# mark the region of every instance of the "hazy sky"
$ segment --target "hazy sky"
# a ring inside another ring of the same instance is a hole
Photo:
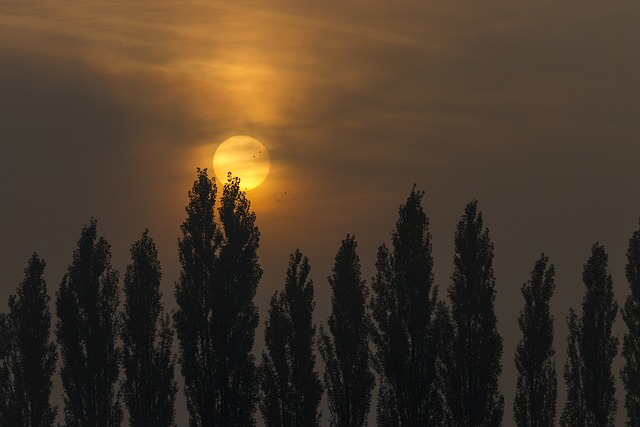
[[[505,395],[505,425],[511,424],[515,377],[513,354],[520,335],[516,319],[523,302],[519,290],[543,250],[557,269],[557,290],[552,305],[556,320],[556,364],[560,376],[565,361],[566,315],[570,307],[578,308],[584,292],[580,274],[595,240],[606,245],[618,303],[628,294],[624,271],[626,244],[640,217],[640,4],[636,1],[445,2],[435,1],[167,1],[1,1],[0,6],[0,306],[4,312],[8,295],[15,291],[30,253],[37,250],[47,261],[46,277],[52,297],[68,264],[83,225],[96,216],[100,233],[112,244],[115,268],[123,272],[129,258],[129,247],[147,226],[158,245],[164,273],[163,290],[167,307],[173,309],[173,285],[178,276],[177,241],[196,167],[209,167],[217,145],[230,136],[243,133],[262,140],[271,156],[271,173],[262,186],[248,192],[261,232],[261,264],[265,272],[256,297],[263,323],[270,295],[283,286],[289,254],[299,247],[310,259],[316,292],[316,320],[326,322],[330,302],[327,279],[342,237],[355,233],[366,280],[371,281],[377,246],[389,241],[399,208],[414,184],[426,191],[425,208],[431,220],[436,279],[444,298],[452,270],[454,228],[467,202],[476,197],[495,245],[496,309],[504,342],[502,389]],[[625,418],[620,381],[618,423]],[[178,405],[179,424],[186,423],[183,399]],[[562,410],[565,391],[560,385],[558,413]],[[261,326],[255,339],[259,349],[263,342]],[[618,317],[617,331],[625,332]]]

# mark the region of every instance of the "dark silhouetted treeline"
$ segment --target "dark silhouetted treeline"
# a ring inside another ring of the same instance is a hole
[[[258,362],[252,354],[259,320],[254,298],[262,273],[257,254],[260,240],[256,219],[238,179],[230,176],[220,192],[206,170],[198,170],[190,195],[178,245],[180,276],[175,286],[176,310],[166,313],[160,290],[162,274],[155,245],[147,229],[131,247],[131,259],[122,282],[111,264],[111,247],[99,233],[94,218],[83,228],[72,260],[55,293],[56,326],[52,330],[50,301],[43,275],[46,263],[35,253],[28,261],[23,280],[8,301],[9,313],[0,314],[0,426],[52,426],[60,410],[67,426],[175,426],[176,366],[181,370],[190,426],[255,426],[258,410],[267,426],[312,427],[321,425],[320,401],[326,391],[331,427],[366,427],[374,391],[377,395],[376,419],[379,426],[496,426],[513,424],[503,418],[505,401],[498,387],[503,349],[494,308],[496,285],[493,269],[494,247],[476,200],[466,206],[454,234],[454,271],[444,298],[434,282],[431,234],[422,199],[425,193],[414,188],[400,208],[390,245],[380,245],[370,288],[362,277],[355,236],[347,235],[338,248],[332,273],[326,280],[331,291],[331,312],[325,326],[313,324],[314,284],[310,279],[310,262],[298,249],[292,254],[282,288],[272,296],[265,324],[265,348]],[[549,308],[556,287],[554,266],[543,253],[535,262],[528,281],[522,285],[522,308],[518,322],[522,335],[513,360],[518,372],[513,410],[516,426],[588,426],[613,426],[618,405],[612,363],[619,350],[619,339],[611,333],[619,310],[604,247],[596,242],[582,272],[585,292],[580,313],[571,309],[566,319],[569,329],[563,375],[567,388],[566,403],[558,415],[554,321]],[[627,327],[620,349],[625,362],[620,374],[624,387],[628,426],[640,426],[640,228],[631,235],[627,252],[626,276],[631,291],[620,311]],[[58,363],[64,401],[63,409],[50,405],[52,382]],[[179,353],[172,353],[175,338]]]

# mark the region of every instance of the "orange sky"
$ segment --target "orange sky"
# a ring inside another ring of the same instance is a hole
[[[640,6],[636,1],[526,2],[346,1],[164,1],[3,1],[0,5],[0,238],[1,307],[19,282],[28,257],[35,249],[46,259],[50,294],[54,295],[83,226],[92,215],[99,220],[99,231],[111,242],[116,269],[124,272],[131,244],[147,226],[158,244],[164,273],[163,289],[167,306],[173,306],[173,283],[178,277],[176,241],[196,166],[209,167],[217,145],[230,136],[243,133],[260,139],[271,152],[271,174],[262,186],[248,193],[262,234],[261,262],[265,273],[256,296],[263,322],[269,296],[283,284],[289,254],[298,247],[309,256],[316,288],[316,320],[326,322],[329,299],[327,278],[341,239],[349,232],[357,237],[365,279],[371,279],[377,245],[388,241],[398,210],[414,183],[426,191],[425,203],[433,235],[436,278],[444,296],[452,269],[453,231],[467,201],[477,197],[495,244],[499,328],[505,340],[502,382],[506,402],[505,425],[509,425],[515,384],[513,354],[519,335],[516,320],[522,302],[519,291],[542,250],[556,266],[558,287],[554,301],[558,374],[564,363],[565,318],[569,307],[578,307],[584,291],[579,274],[594,241],[603,242],[609,254],[618,303],[628,294],[623,269],[627,241],[640,216],[640,55]],[[623,404],[619,405],[618,422],[625,418]],[[559,412],[565,395],[561,384]],[[184,421],[184,406],[177,411]]]

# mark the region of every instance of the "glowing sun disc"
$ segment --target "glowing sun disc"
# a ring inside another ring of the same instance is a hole
[[[218,181],[219,185],[224,184],[227,180],[227,174],[230,172],[232,176],[240,178],[240,185],[242,190],[250,190],[262,184],[268,175],[270,168],[270,158],[265,146],[261,142],[254,138],[243,135],[237,135],[223,141],[216,150],[213,159],[213,169]]]

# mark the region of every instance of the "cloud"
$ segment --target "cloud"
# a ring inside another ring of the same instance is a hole
[[[32,0],[0,7],[0,200],[5,201],[0,232],[8,242],[22,242],[19,249],[0,244],[0,271],[14,271],[38,245],[57,275],[69,259],[77,233],[91,215],[99,216],[121,265],[126,264],[129,243],[147,226],[156,231],[167,280],[176,277],[175,240],[196,166],[208,167],[217,144],[238,133],[258,137],[270,150],[273,171],[263,186],[251,194],[264,236],[266,284],[261,288],[265,301],[280,279],[276,265],[285,270],[287,253],[299,245],[309,254],[322,281],[341,238],[348,232],[358,234],[366,276],[370,273],[376,246],[387,238],[399,206],[414,182],[427,191],[426,208],[432,219],[437,280],[446,288],[453,228],[466,201],[477,197],[495,241],[498,282],[498,312],[507,352],[515,345],[518,290],[540,250],[546,250],[558,266],[558,314],[578,300],[579,271],[593,239],[623,247],[640,209],[637,135],[640,106],[638,2],[501,2],[488,3],[424,1],[281,1],[276,4],[259,1],[221,2],[204,1],[136,3],[120,1],[73,2]],[[295,193],[284,210],[270,196]],[[621,279],[622,250],[611,257]],[[318,291],[319,308],[327,306],[326,292]],[[312,223],[314,233],[303,231]]]

